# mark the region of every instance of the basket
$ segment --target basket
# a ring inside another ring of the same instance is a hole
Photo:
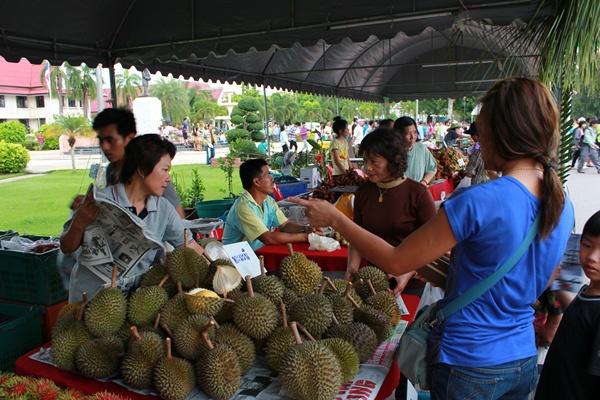
[[[218,218],[224,215],[231,207],[236,199],[225,199],[221,200],[202,201],[196,203],[196,208],[197,214],[199,218]]]
[[[56,265],[58,248],[44,253],[27,253],[5,250],[0,250],[0,287],[0,299],[9,300],[32,304],[47,305],[53,305],[66,299],[68,294],[64,287]],[[34,236],[23,236],[33,240],[44,239],[44,237]]]
[[[0,371],[12,371],[16,360],[24,354],[39,346],[43,343],[42,332],[42,320],[43,308],[38,306],[28,305],[4,304],[0,303],[0,315],[10,318],[5,322],[0,324]]]

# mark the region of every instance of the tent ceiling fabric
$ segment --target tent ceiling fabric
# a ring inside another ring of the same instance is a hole
[[[552,2],[541,0],[494,0],[484,1],[462,0],[343,0],[267,0],[259,2],[226,0],[210,3],[194,0],[173,0],[166,2],[155,0],[20,0],[0,2],[0,55],[12,62],[24,57],[35,63],[46,59],[55,65],[66,61],[75,65],[84,62],[89,65],[115,63],[196,78],[262,84],[295,90],[373,100],[412,98],[470,94],[485,90],[494,79],[502,76],[504,59],[511,54],[505,34],[515,20],[526,22],[553,14]],[[535,74],[535,58],[528,53],[517,66],[516,74],[529,75]]]

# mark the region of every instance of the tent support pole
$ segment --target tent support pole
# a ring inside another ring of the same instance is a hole
[[[108,66],[110,82],[111,96],[112,107],[114,108],[118,108],[117,99],[116,83],[114,65],[114,60],[109,53],[108,60]]]
[[[267,154],[269,158],[271,156],[270,139],[269,129],[268,125],[269,121],[268,116],[268,105],[266,91],[266,87],[263,83],[264,110],[265,109],[264,117],[265,121],[265,128],[267,144]]]
[[[339,116],[340,114],[339,97],[336,96],[335,98],[336,100],[336,116]]]

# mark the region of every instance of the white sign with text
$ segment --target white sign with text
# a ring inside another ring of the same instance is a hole
[[[260,261],[251,247],[248,242],[245,241],[222,246],[223,248],[236,268],[243,278],[244,278],[248,275],[255,277],[261,274]]]

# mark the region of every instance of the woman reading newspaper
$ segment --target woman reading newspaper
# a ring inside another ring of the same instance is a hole
[[[89,192],[81,205],[65,224],[65,228],[60,240],[62,250],[65,254],[76,253],[77,262],[71,272],[69,286],[69,302],[78,301],[84,291],[91,297],[109,281],[113,265],[117,266],[119,274],[118,287],[128,290],[137,284],[141,275],[148,270],[165,241],[174,247],[184,247],[184,239],[188,238],[187,246],[202,254],[204,249],[194,241],[191,234],[185,234],[182,221],[175,209],[162,195],[170,180],[169,170],[176,150],[173,144],[156,134],[135,137],[126,147],[119,183]]]

